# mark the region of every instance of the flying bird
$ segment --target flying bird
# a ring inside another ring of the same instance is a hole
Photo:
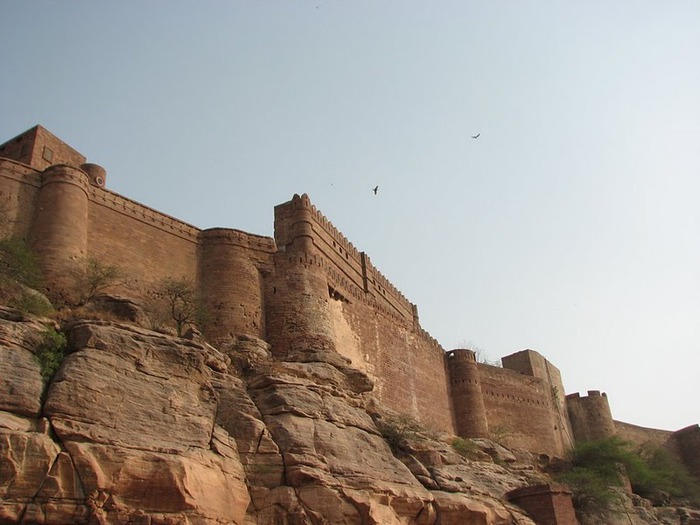
[[[472,139],[478,139],[481,133],[479,132],[477,135],[471,136]]]
[[[378,185],[374,187],[373,190],[374,194],[376,195],[378,191],[379,186]]]

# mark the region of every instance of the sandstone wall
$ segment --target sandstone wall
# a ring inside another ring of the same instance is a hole
[[[199,229],[107,190],[90,186],[88,253],[90,257],[112,264],[118,265],[129,277],[128,288],[139,295],[155,289],[159,281],[165,277],[185,278],[195,283],[197,275],[197,246]]]
[[[330,299],[333,303],[333,323],[337,343],[336,347],[339,352],[352,360],[353,364],[370,375],[375,381],[375,393],[381,402],[394,410],[411,415],[430,427],[455,433],[449,387],[449,382],[442,348],[420,330],[415,330],[412,323],[400,323],[393,317],[375,310],[363,304]]]
[[[41,126],[37,125],[0,146],[0,156],[18,161],[37,169],[42,170],[52,165],[63,164],[78,167],[87,161],[84,156]]]
[[[614,421],[615,435],[626,441],[641,445],[648,444],[659,447],[666,445],[674,432],[669,431],[647,428],[618,421]]]
[[[292,275],[298,270],[305,274],[295,277],[296,284],[279,280],[282,291],[276,286],[275,302],[288,300],[287,294],[295,287],[297,302],[305,302],[307,315],[293,322],[277,323],[279,329],[300,323],[305,326],[304,333],[327,339],[327,343],[375,380],[375,395],[391,409],[414,416],[424,423],[439,429],[454,432],[450,395],[443,348],[418,325],[415,307],[371,265],[368,257],[353,246],[310,202],[307,196],[297,196],[290,201],[275,208],[275,238],[280,251],[276,271],[281,274],[282,262],[296,265],[283,271],[286,276]],[[273,349],[284,354],[289,344],[272,332]],[[290,320],[294,306],[285,309]],[[301,281],[307,282],[306,287],[298,288]],[[270,317],[279,318],[280,314],[276,311]]]
[[[557,434],[565,422],[557,416],[550,386],[542,379],[517,372],[488,365],[479,365],[480,379],[488,421],[489,430],[493,438],[502,440],[510,446],[552,455],[560,455],[565,451],[561,449]]]

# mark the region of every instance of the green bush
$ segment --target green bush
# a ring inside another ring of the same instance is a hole
[[[53,312],[53,307],[46,297],[36,291],[19,286],[15,291],[11,298],[7,301],[9,305],[27,314],[32,314],[40,316],[47,316]]]
[[[568,461],[568,468],[557,476],[557,480],[570,486],[573,492],[574,504],[580,516],[589,518],[621,509],[621,499],[614,489],[623,485],[625,473],[631,484],[633,492],[643,497],[658,500],[660,495],[664,494],[696,502],[700,501],[700,488],[684,467],[666,449],[650,446],[639,448],[617,437],[586,442],[578,445],[571,451]]]
[[[67,340],[64,334],[52,328],[47,328],[42,334],[42,339],[37,350],[36,358],[40,365],[42,378],[47,384],[58,369],[64,357],[67,346]]]
[[[674,457],[668,449],[646,445],[639,450],[640,457],[645,461],[649,468],[645,476],[631,480],[635,493],[648,498],[653,498],[660,493],[666,493],[676,498],[686,500],[695,505],[700,505],[700,483],[688,472],[687,468]]]
[[[471,459],[475,459],[478,455],[479,450],[477,443],[470,439],[466,439],[459,437],[455,437],[451,442],[452,448],[460,455],[465,458]]]
[[[41,283],[41,274],[39,265],[35,254],[21,237],[14,236],[0,240],[0,276],[5,279],[17,282],[32,288],[37,288]]]
[[[43,296],[32,290],[41,286],[41,274],[38,262],[34,253],[28,246],[24,239],[17,236],[0,239],[0,302],[16,308],[22,312],[39,315],[47,315],[52,309],[50,304]]]

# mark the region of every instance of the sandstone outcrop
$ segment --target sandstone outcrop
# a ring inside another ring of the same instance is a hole
[[[284,363],[271,358],[267,342],[250,336],[239,337],[229,347],[218,350],[206,344],[127,325],[101,321],[78,321],[67,327],[69,350],[49,385],[44,385],[35,355],[47,326],[6,309],[0,312],[0,523],[83,524],[101,523],[275,525],[279,524],[436,525],[534,525],[522,510],[506,502],[503,495],[516,488],[548,481],[533,465],[534,459],[485,440],[474,441],[467,452],[449,443],[448,437],[409,426],[374,400],[372,381],[345,358],[328,349],[295,349]]]
[[[39,367],[32,357],[32,338],[26,334],[34,329],[35,344],[41,333],[41,326],[2,322],[3,334],[15,334],[15,344],[6,340],[1,352],[4,371],[21,362],[22,379],[32,388],[21,403],[3,402],[0,423],[2,470],[0,481],[0,518],[6,522],[71,523],[243,523],[249,499],[235,441],[215,423],[216,398],[209,363],[213,360],[225,365],[224,356],[209,348],[127,326],[84,322],[75,324],[69,331],[71,351],[46,391],[46,399],[41,410],[42,385]],[[16,381],[4,382],[1,399],[12,399]]]

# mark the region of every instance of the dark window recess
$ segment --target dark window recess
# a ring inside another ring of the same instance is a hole
[[[329,297],[335,300],[347,303],[349,303],[349,300],[342,294],[331,286],[329,285],[328,287]]]

